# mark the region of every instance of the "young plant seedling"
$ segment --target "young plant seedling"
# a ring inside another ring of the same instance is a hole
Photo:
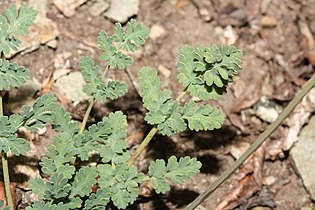
[[[180,49],[178,68],[178,80],[183,86],[183,91],[173,100],[171,90],[161,90],[161,83],[154,68],[148,67],[141,68],[138,75],[138,82],[143,103],[148,111],[144,119],[153,127],[135,153],[131,155],[124,140],[127,136],[127,118],[121,111],[111,113],[96,124],[92,125],[85,129],[89,115],[96,100],[103,102],[116,99],[127,93],[128,85],[121,81],[107,80],[106,77],[109,70],[130,68],[134,61],[127,53],[137,51],[149,36],[149,28],[131,19],[125,30],[118,22],[115,26],[115,31],[114,35],[109,35],[104,31],[100,31],[97,40],[98,47],[102,52],[100,59],[108,62],[103,71],[90,57],[81,57],[80,66],[83,76],[86,81],[83,91],[90,96],[90,102],[81,124],[71,119],[70,114],[56,104],[54,97],[50,94],[45,95],[35,101],[34,108],[24,107],[21,115],[12,115],[8,117],[1,117],[1,124],[6,132],[0,133],[2,142],[6,142],[6,147],[2,147],[2,153],[10,151],[17,155],[26,153],[25,140],[19,140],[16,134],[17,129],[23,126],[32,131],[44,126],[48,121],[57,134],[53,139],[44,158],[40,162],[42,172],[47,175],[49,179],[36,178],[31,180],[31,188],[40,198],[26,209],[105,209],[110,201],[118,208],[123,209],[136,201],[140,184],[148,181],[152,182],[153,189],[158,193],[165,193],[170,190],[170,183],[181,184],[199,172],[201,164],[196,158],[186,157],[177,158],[173,156],[166,161],[158,160],[151,162],[146,175],[138,171],[134,162],[158,130],[162,135],[173,136],[187,129],[197,131],[219,129],[223,123],[224,117],[220,110],[207,104],[199,105],[196,101],[182,102],[182,98],[187,94],[204,101],[211,100],[217,100],[226,90],[228,83],[233,81],[233,77],[240,69],[242,53],[234,47],[225,45],[221,46],[214,45],[193,47],[187,45]],[[99,155],[99,159],[95,165],[79,164],[83,161],[88,161],[92,153]],[[1,84],[8,89],[9,85],[18,86],[11,77],[7,77]],[[13,44],[2,45],[0,49],[7,53]],[[9,74],[7,68],[1,67],[1,73]],[[10,137],[14,135],[14,146],[10,145]],[[11,24],[10,12],[7,12],[7,18]],[[23,76],[23,81],[27,80],[27,76]],[[20,16],[24,14],[21,7]]]

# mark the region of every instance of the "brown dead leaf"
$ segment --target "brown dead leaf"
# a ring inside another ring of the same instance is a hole
[[[240,168],[238,172],[233,177],[231,193],[228,194],[223,198],[221,203],[217,206],[215,210],[226,210],[233,209],[247,200],[251,197],[261,189],[262,181],[262,172],[265,154],[265,144],[263,144]]]
[[[285,123],[289,126],[289,130],[285,141],[283,150],[287,151],[290,150],[294,143],[297,141],[299,132],[303,126],[309,119],[311,115],[315,110],[315,88],[313,88],[303,99],[302,101],[295,109],[286,120]]]
[[[16,183],[15,182],[11,182],[10,185],[11,194],[12,194],[13,204],[16,208],[17,205],[17,196],[15,192],[16,187]],[[4,205],[7,205],[6,199],[5,188],[4,182],[0,182],[0,200],[3,200],[4,201]]]
[[[187,5],[188,1],[189,0],[178,0],[176,3],[176,7],[175,5],[176,10],[179,10],[183,8]]]
[[[314,38],[308,26],[304,21],[300,20],[299,23],[300,32],[302,35],[302,39],[301,43],[303,50],[305,58],[307,58],[310,64],[313,64],[311,65],[315,66],[315,43]]]

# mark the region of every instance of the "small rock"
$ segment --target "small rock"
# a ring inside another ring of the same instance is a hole
[[[85,85],[85,81],[84,80],[81,72],[72,72],[67,75],[63,76],[58,79],[54,85],[69,99],[70,99],[75,102],[83,101],[84,100],[88,98],[88,94],[87,96],[83,91],[83,86]]]
[[[149,36],[151,40],[156,41],[165,37],[167,34],[166,30],[161,26],[157,24],[156,24],[151,27]]]
[[[257,116],[266,122],[270,123],[274,122],[282,111],[282,107],[274,102],[268,99],[268,98],[264,96],[254,105],[254,109],[256,116]]]
[[[227,25],[229,26],[226,26],[224,30],[222,30],[222,34],[219,35],[219,38],[221,42],[226,44],[231,45],[235,44],[236,40],[237,42],[238,37],[237,33],[236,33],[231,25]]]
[[[96,17],[98,16],[104,12],[108,9],[110,5],[109,4],[107,1],[108,0],[97,0],[89,9],[89,11],[91,15]]]
[[[66,17],[70,17],[74,15],[75,13],[76,8],[80,6],[82,4],[86,2],[88,0],[53,0],[53,4],[55,4],[55,5]]]
[[[275,27],[278,23],[278,22],[275,18],[268,16],[263,16],[261,19],[260,23],[262,27]]]
[[[158,67],[158,71],[162,73],[166,78],[169,78],[171,74],[171,71],[164,66],[163,65],[159,65]]]
[[[105,17],[109,18],[109,19],[123,23],[127,22],[129,18],[138,14],[139,10],[139,0],[113,0],[111,3],[110,8],[104,13]]]
[[[64,76],[69,73],[70,73],[70,69],[66,69],[62,68],[60,69],[56,69],[53,74],[53,79],[56,80],[63,76]]]
[[[263,181],[263,184],[269,186],[273,184],[274,182],[275,184],[276,178],[273,176],[267,176],[269,177],[265,177]]]
[[[53,49],[56,49],[57,47],[58,42],[56,41],[58,40],[54,39],[49,41],[46,43],[47,46]]]
[[[308,124],[301,130],[298,140],[293,147],[290,152],[295,168],[297,172],[301,177],[304,185],[307,190],[310,194],[313,201],[315,201],[315,172],[314,168],[315,160],[315,134],[314,130],[315,126],[315,115],[310,120]]]
[[[224,26],[224,27],[228,25],[237,26],[242,26],[246,24],[247,22],[247,14],[245,10],[243,9],[238,8],[229,13],[224,13],[219,15],[218,22],[220,26]]]

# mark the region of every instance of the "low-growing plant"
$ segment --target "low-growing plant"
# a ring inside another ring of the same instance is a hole
[[[180,49],[178,67],[178,81],[183,85],[183,89],[174,100],[172,90],[161,90],[161,82],[155,69],[151,67],[144,67],[139,70],[138,81],[141,96],[145,107],[148,111],[144,120],[153,127],[135,153],[131,154],[124,140],[127,136],[127,120],[125,115],[120,111],[113,112],[96,124],[92,125],[85,129],[89,115],[96,100],[103,102],[116,99],[127,93],[128,85],[122,81],[110,80],[106,79],[108,71],[118,69],[123,70],[129,67],[135,62],[129,54],[138,50],[148,37],[149,33],[148,27],[131,19],[124,30],[121,24],[116,23],[113,35],[109,35],[104,31],[100,31],[97,40],[98,48],[103,51],[99,58],[108,64],[103,69],[99,66],[89,57],[81,57],[80,66],[84,78],[86,82],[83,91],[90,96],[90,101],[81,124],[71,118],[70,114],[57,104],[53,94],[46,94],[38,98],[32,107],[23,106],[21,115],[0,116],[0,144],[8,204],[13,209],[12,200],[10,200],[9,178],[7,168],[6,153],[10,152],[16,155],[25,155],[30,148],[28,142],[18,137],[17,132],[19,128],[24,127],[32,132],[44,127],[46,123],[50,123],[57,134],[53,139],[44,158],[40,162],[41,170],[48,178],[36,178],[31,180],[31,190],[38,195],[39,199],[26,209],[105,209],[110,201],[121,210],[136,201],[140,184],[149,181],[156,193],[165,193],[170,190],[171,183],[181,184],[199,172],[201,164],[196,158],[171,156],[167,161],[160,159],[150,162],[147,175],[139,171],[133,163],[157,132],[163,135],[172,136],[188,129],[195,131],[219,129],[224,121],[224,116],[219,109],[207,104],[196,103],[196,99],[203,101],[216,100],[225,93],[228,83],[233,82],[233,77],[240,69],[242,54],[236,47],[226,45],[218,46],[214,44],[207,46],[202,45],[195,47],[187,45]],[[20,43],[15,35],[27,33],[27,29],[32,23],[37,13],[31,8],[23,4],[19,12],[13,4],[6,12],[6,17],[0,16],[1,53],[9,53],[11,49],[16,50]],[[19,88],[28,78],[28,70],[1,58],[0,69],[0,91],[9,90],[10,86]],[[84,161],[89,161],[91,154],[99,154],[99,160],[94,164],[80,164]],[[189,101],[182,100],[184,96],[190,94]]]

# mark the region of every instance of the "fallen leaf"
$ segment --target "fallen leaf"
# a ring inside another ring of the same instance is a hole
[[[14,207],[18,206],[17,205],[17,196],[15,192],[16,187],[16,183],[15,182],[11,182],[10,184],[10,188],[13,202]],[[0,182],[0,200],[3,200],[4,201],[4,205],[7,205],[6,199],[5,188],[4,182]]]
[[[215,210],[226,210],[233,209],[247,200],[260,190],[262,185],[262,172],[265,154],[265,144],[263,144],[240,168],[238,172],[233,176],[232,187],[229,194],[227,194],[217,206]]]

